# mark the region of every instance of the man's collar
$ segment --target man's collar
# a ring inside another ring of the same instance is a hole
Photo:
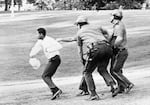
[[[113,26],[114,27],[120,23],[120,21],[116,21]]]
[[[43,40],[47,39],[47,37],[46,35],[43,39]]]

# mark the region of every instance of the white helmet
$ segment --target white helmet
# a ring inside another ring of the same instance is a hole
[[[75,24],[81,23],[88,22],[88,21],[87,17],[80,15],[82,16],[78,16],[77,21],[76,19]]]

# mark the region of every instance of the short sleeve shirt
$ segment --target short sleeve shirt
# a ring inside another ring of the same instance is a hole
[[[77,43],[80,47],[82,44],[83,48],[83,51],[86,52],[87,50],[87,46],[88,46],[93,43],[101,41],[106,40],[102,33],[102,29],[101,26],[95,25],[87,25],[83,26],[77,33],[77,37],[76,35],[77,41],[79,43]]]
[[[127,39],[126,34],[126,30],[125,25],[121,22],[117,23],[119,24],[114,25],[114,30],[113,35],[117,37],[118,36],[122,36],[123,38],[123,39],[119,46],[117,47],[122,48],[126,47]]]

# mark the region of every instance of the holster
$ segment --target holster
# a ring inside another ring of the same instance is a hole
[[[86,47],[88,48],[87,55],[88,56],[87,59],[88,57],[87,61],[91,61],[93,57],[94,53],[96,50],[96,48],[95,48],[93,43],[89,46]]]
[[[121,49],[117,47],[113,48],[115,47],[112,47],[113,51],[113,54],[116,55],[120,52],[121,52],[127,48],[123,48]]]
[[[113,51],[113,54],[116,55],[119,53],[120,49],[116,47],[112,47]]]
[[[89,60],[92,60],[96,51],[99,50],[99,45],[105,44],[109,45],[110,44],[104,41],[98,41],[100,42],[93,43],[89,46],[91,47],[88,47],[89,51],[88,49],[87,56],[89,56]]]

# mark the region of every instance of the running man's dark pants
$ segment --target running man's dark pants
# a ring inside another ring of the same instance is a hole
[[[132,83],[123,75],[122,70],[122,69],[126,60],[128,56],[128,52],[127,49],[123,49],[125,50],[120,51],[118,54],[113,56],[111,62],[111,66],[110,71],[111,75],[115,78],[118,83],[119,87],[120,85],[123,86],[125,88],[126,88]]]
[[[83,72],[83,77],[81,81],[80,87],[78,87],[82,90],[87,89],[91,92],[91,91],[95,91],[96,87],[95,89],[95,84],[93,79],[92,74],[96,67],[99,69],[97,69],[98,71],[101,75],[106,80],[110,83],[111,82],[113,82],[113,80],[110,74],[108,73],[107,68],[107,67],[109,63],[109,61],[112,56],[112,50],[110,46],[106,44],[102,43],[104,44],[101,44],[96,46],[97,50],[93,52],[92,53],[92,60],[86,62],[88,63],[85,66],[85,70]],[[86,86],[87,84],[87,88]]]
[[[57,87],[56,86],[52,80],[52,77],[55,73],[57,69],[61,62],[60,56],[58,55],[55,56],[49,60],[49,61],[42,75],[42,77],[44,81],[48,86],[50,89],[53,88]]]

